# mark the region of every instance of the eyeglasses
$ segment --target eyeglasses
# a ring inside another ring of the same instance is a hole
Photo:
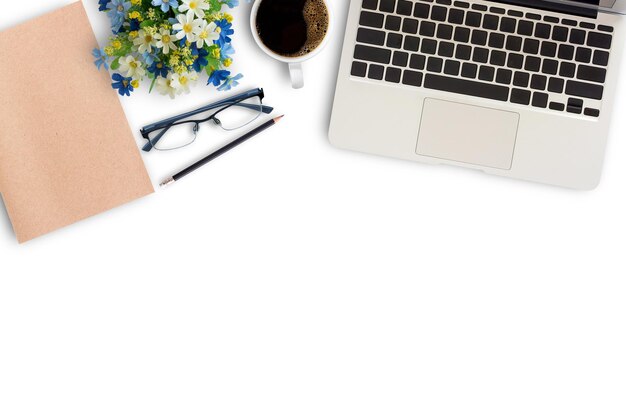
[[[208,105],[193,111],[170,118],[144,127],[141,131],[142,137],[148,141],[142,149],[147,153],[153,149],[160,151],[170,151],[188,146],[196,141],[201,124],[210,122],[226,131],[232,131],[243,127],[253,122],[263,114],[270,114],[274,108],[262,104],[264,93],[263,89],[253,89],[236,96]]]

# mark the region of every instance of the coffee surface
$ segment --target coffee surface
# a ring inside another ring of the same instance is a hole
[[[262,0],[257,13],[256,24],[257,31],[261,40],[269,49],[278,54],[287,57],[301,57],[315,50],[322,42],[328,32],[329,20],[328,10],[323,0]]]

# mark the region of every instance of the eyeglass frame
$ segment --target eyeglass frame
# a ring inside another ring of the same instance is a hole
[[[239,106],[257,110],[258,106],[250,104],[241,103],[246,100],[258,96],[261,102],[261,109],[261,113],[269,114],[273,112],[274,108],[262,104],[264,96],[264,90],[260,87],[223,100],[210,104],[195,110],[160,121],[146,126],[140,129],[141,136],[148,141],[141,149],[145,152],[150,152],[163,137],[168,130],[175,126],[187,123],[195,123],[194,134],[201,124],[215,119],[216,115],[233,106]],[[199,120],[189,120],[182,122],[185,119],[219,107],[218,110],[205,119]],[[150,139],[149,134],[161,129],[163,131],[155,138]]]

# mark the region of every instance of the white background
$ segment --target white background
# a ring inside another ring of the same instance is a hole
[[[285,121],[169,189],[18,247],[3,207],[0,214],[0,412],[126,413],[197,412],[233,413],[354,412],[536,412],[626,412],[626,264],[624,256],[626,233],[626,130],[625,83],[621,85],[603,181],[595,192],[578,192],[501,178],[450,167],[435,167],[336,150],[329,145],[326,134],[348,1],[333,2],[338,24],[329,48],[305,66],[307,87],[299,92],[289,88],[286,68],[264,56],[253,44],[248,24],[249,4],[235,10],[236,69],[247,76],[238,91],[260,86],[266,89],[267,103],[286,115]],[[226,96],[200,84],[190,95],[175,101],[144,91],[122,101],[139,146],[139,127]],[[176,154],[153,153],[143,157],[155,184],[230,138],[207,133],[198,144]],[[63,0],[33,0],[2,3],[0,30],[68,3]],[[93,0],[84,2],[100,42],[106,42],[108,21]]]

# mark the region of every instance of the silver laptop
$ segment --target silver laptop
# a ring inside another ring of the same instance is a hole
[[[626,14],[626,0],[602,1],[510,0],[492,1],[410,0],[351,0],[330,128],[330,142],[337,147],[427,163],[463,166],[494,174],[578,189],[593,189],[600,179],[624,40],[622,14]]]

